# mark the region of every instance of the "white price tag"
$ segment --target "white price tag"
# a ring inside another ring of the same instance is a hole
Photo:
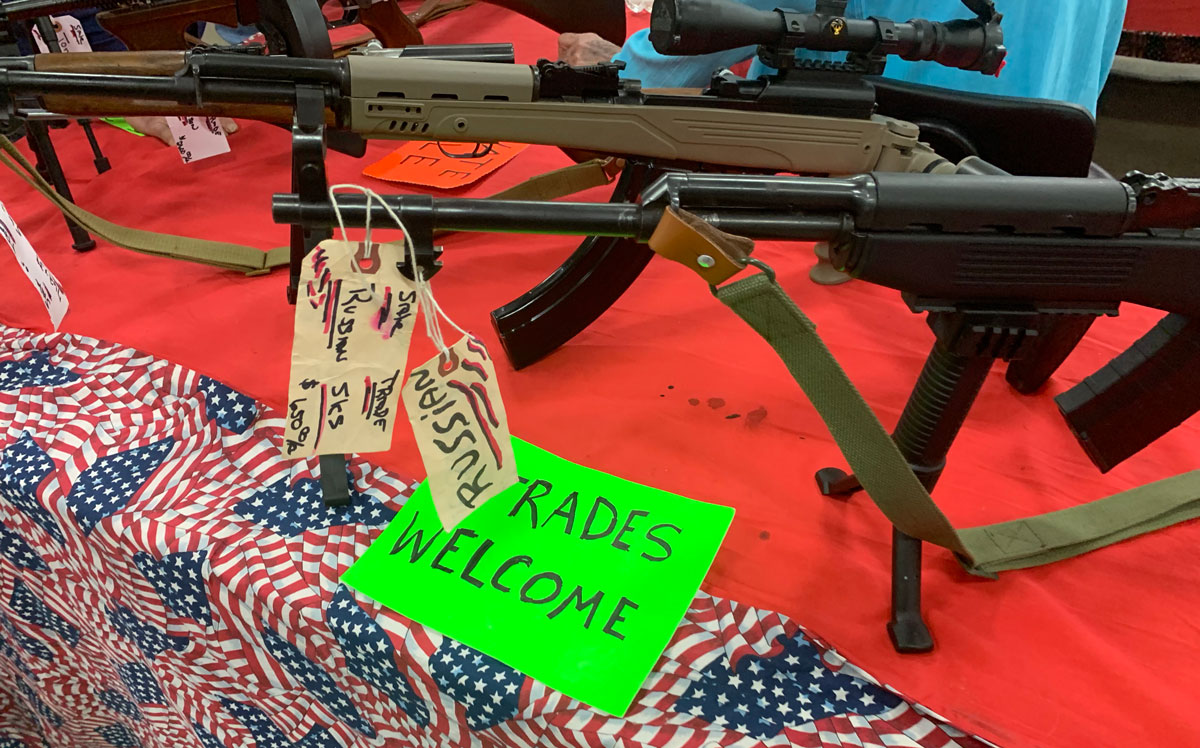
[[[39,294],[50,316],[53,325],[56,332],[68,308],[68,301],[62,286],[57,279],[46,266],[28,240],[7,211],[4,205],[0,202],[0,232],[12,250],[20,266]]]
[[[51,17],[58,39],[59,49],[63,52],[88,52],[92,51],[81,22],[72,15]],[[45,53],[49,52],[48,48],[41,36],[38,29],[35,25],[32,29],[32,33],[35,44],[40,52]]]
[[[213,156],[230,152],[230,145],[217,117],[178,116],[165,118],[174,138],[176,146],[185,164]]]

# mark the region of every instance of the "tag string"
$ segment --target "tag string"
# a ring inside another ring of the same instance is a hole
[[[442,332],[439,317],[463,335],[469,337],[469,333],[455,323],[442,309],[435,299],[430,285],[418,264],[414,245],[409,232],[400,217],[377,192],[365,186],[349,183],[330,185],[328,192],[340,230],[345,241],[349,241],[343,218],[334,193],[335,189],[350,189],[359,191],[367,197],[367,206],[364,224],[366,245],[370,247],[372,203],[377,201],[383,208],[401,231],[404,238],[406,254],[415,279],[417,296],[420,306],[425,310],[423,315],[427,335],[443,357],[449,356],[449,348],[446,344]],[[362,273],[357,264],[352,262],[356,271]]]

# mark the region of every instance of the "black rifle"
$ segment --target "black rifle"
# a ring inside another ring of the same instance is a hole
[[[659,0],[654,6],[650,39],[663,54],[700,54],[756,43],[758,58],[780,71],[755,81],[737,80],[723,73],[715,74],[705,95],[753,100],[759,106],[785,106],[801,112],[816,103],[841,102],[840,116],[861,117],[876,113],[917,124],[923,141],[951,162],[975,155],[1012,174],[1079,177],[1087,176],[1095,140],[1095,123],[1086,109],[1061,102],[969,94],[879,78],[889,53],[908,59],[935,59],[944,64],[995,73],[1003,58],[998,15],[990,0],[965,1],[976,19],[949,22],[934,29],[927,21],[913,20],[902,29],[884,19],[845,19],[845,2],[819,2],[813,14],[800,14],[785,10],[758,11],[728,0]],[[591,236],[542,283],[492,312],[493,323],[511,362],[518,368],[534,363],[578,334],[610,307],[638,277],[653,253],[622,237]],[[1009,367],[1009,380],[1022,392],[1034,391],[1046,381],[1087,329],[1065,324],[1053,335],[1047,335],[1038,355]],[[643,185],[666,165],[659,162],[641,170],[629,168],[612,195],[613,202],[637,202]],[[846,63],[796,61],[797,48],[850,52]],[[972,41],[936,54],[930,41],[944,34]],[[1046,147],[1031,151],[1020,133],[1037,132]]]
[[[417,248],[431,249],[433,230],[585,234],[648,242],[668,207],[690,213],[724,232],[755,238],[829,241],[833,263],[858,279],[897,289],[913,312],[925,312],[937,339],[892,438],[927,491],[937,483],[948,451],[995,359],[1018,361],[1033,352],[1040,337],[1064,324],[1117,313],[1121,301],[1151,306],[1170,313],[1154,330],[1098,373],[1056,399],[1090,458],[1104,471],[1149,444],[1200,409],[1200,391],[1193,382],[1200,351],[1200,182],[1133,173],[1123,181],[995,175],[991,166],[970,157],[958,165],[959,174],[876,173],[843,179],[670,174],[647,187],[642,204],[530,203],[409,196],[384,198],[406,225]],[[888,632],[900,651],[928,651],[933,641],[920,613],[921,541],[895,529],[893,543],[893,613]],[[298,195],[276,195],[273,215],[280,222],[326,227],[334,218],[328,199],[302,200]],[[830,467],[816,474],[825,495],[846,495],[861,488],[854,476]],[[367,215],[365,198],[338,195],[342,215],[349,225],[363,225]],[[375,226],[389,220],[381,206],[372,207]]]

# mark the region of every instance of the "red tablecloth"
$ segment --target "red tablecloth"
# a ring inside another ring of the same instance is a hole
[[[1200,690],[1200,652],[1194,614],[1200,605],[1198,526],[1176,527],[1050,567],[1007,573],[994,583],[968,576],[946,552],[931,551],[925,563],[925,608],[938,645],[929,656],[898,656],[884,634],[888,599],[889,525],[863,496],[846,503],[820,498],[811,479],[816,468],[842,463],[827,433],[771,351],[689,274],[658,260],[612,311],[572,343],[532,369],[499,371],[514,433],[573,460],[671,491],[737,507],[737,516],[704,590],[787,614],[830,641],[859,665],[965,728],[1006,745],[1112,745],[1181,744],[1200,740],[1190,714]],[[200,371],[277,407],[285,398],[292,309],[285,303],[283,274],[254,278],[102,246],[89,254],[74,253],[58,213],[8,175],[0,175],[0,196],[65,286],[73,305],[62,329],[131,345]],[[1098,474],[1063,425],[1051,398],[1096,368],[1150,326],[1158,314],[1130,306],[1118,320],[1102,320],[1043,395],[1018,397],[994,371],[954,448],[936,496],[957,526],[977,525],[1059,508],[1195,467],[1196,423],[1188,423],[1106,477]],[[160,144],[101,126],[98,135],[115,168],[96,177],[79,128],[54,133],[79,203],[102,216],[136,226],[270,247],[285,243],[287,231],[269,220],[270,194],[288,190],[288,136],[278,128],[245,122],[230,155],[187,166]],[[895,422],[932,339],[921,318],[909,313],[894,292],[858,283],[833,288],[813,286],[805,275],[813,257],[806,246],[762,244],[758,251],[809,315],[887,426]],[[557,237],[455,236],[446,238],[445,268],[433,284],[443,307],[500,351],[485,315],[545,277],[574,245]],[[496,8],[480,8],[436,22],[427,32],[429,42],[513,39],[521,62],[554,55],[553,34]],[[0,323],[47,330],[46,314],[9,253],[0,253],[5,292]],[[480,185],[476,194],[490,193],[567,161],[553,149],[532,147]],[[401,428],[392,451],[371,458],[408,475],[420,471],[417,453]],[[348,181],[389,148],[375,143],[363,162],[331,153],[330,180]],[[413,361],[432,352],[417,344]]]
[[[1140,31],[1154,31],[1178,34],[1195,35],[1200,34],[1200,0],[1129,0],[1125,24],[1126,29]]]

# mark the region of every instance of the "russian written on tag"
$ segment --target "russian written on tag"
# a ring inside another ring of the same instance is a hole
[[[512,440],[521,475],[520,482],[491,500],[450,532],[443,528],[431,503],[428,482],[423,484],[360,559],[342,575],[342,581],[393,610],[487,654],[569,696],[617,716],[624,714],[673,636],[709,568],[732,520],[733,509],[649,488],[569,462],[516,438]]]
[[[8,213],[6,207],[0,202],[0,233],[11,248],[21,268],[38,293],[51,319],[54,329],[57,330],[68,309],[68,300],[61,284],[43,262],[27,238]]]
[[[491,359],[482,341],[465,335],[449,351],[448,356],[437,355],[411,372],[403,391],[403,400],[427,474],[435,506],[445,528],[450,529],[486,501],[518,482],[506,413]]]
[[[81,23],[77,18],[69,15],[51,17],[51,20],[56,33],[60,52],[90,52],[91,48],[85,32]],[[36,25],[31,28],[33,40],[39,52],[48,54],[49,50]]]
[[[361,243],[325,240],[304,259],[297,302],[285,430],[285,452],[288,457],[388,450],[398,413],[400,390],[418,306],[415,286],[397,270],[397,262],[405,255],[402,243],[373,244],[366,250]]]
[[[184,163],[189,163],[229,152],[230,148],[227,137],[217,117],[174,116],[165,118],[175,141],[175,145]]]

